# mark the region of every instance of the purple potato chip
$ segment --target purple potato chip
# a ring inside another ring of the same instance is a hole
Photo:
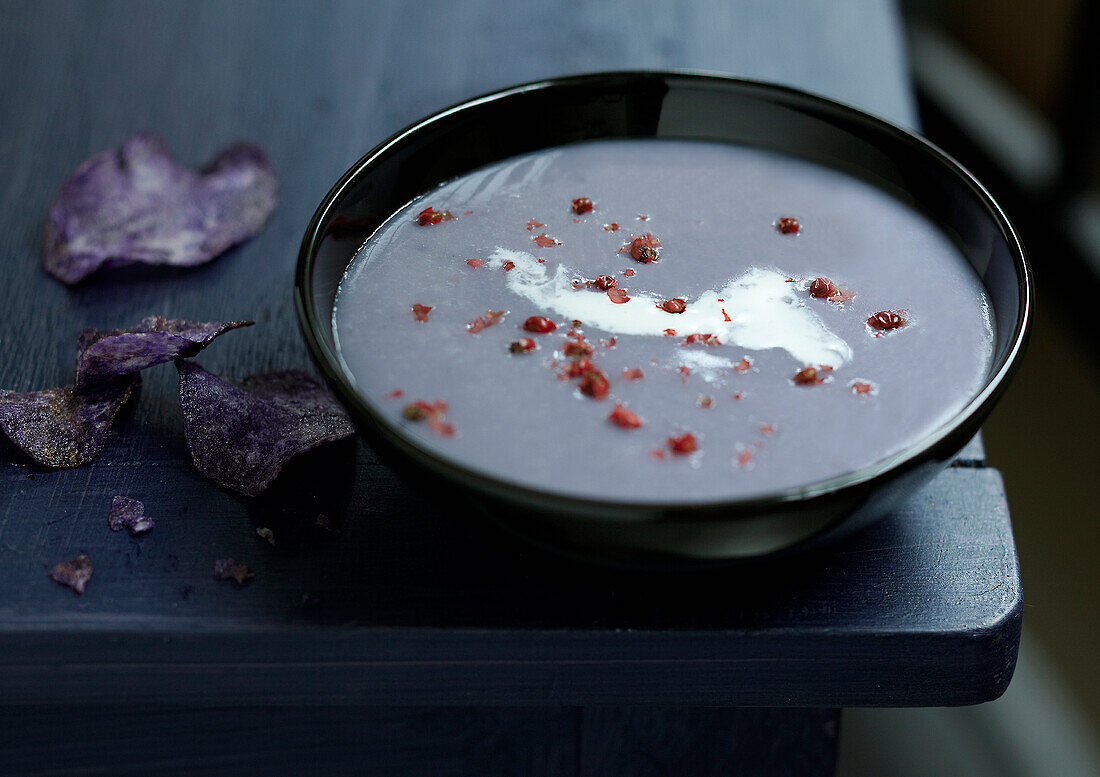
[[[141,501],[125,496],[114,496],[108,517],[109,528],[113,531],[117,532],[127,528],[133,536],[152,530],[155,524],[154,519],[144,516],[144,505]]]
[[[180,395],[185,434],[194,464],[202,474],[224,487],[254,497],[266,488],[290,459],[319,445],[348,437],[355,431],[347,414],[317,379],[304,372],[293,370],[254,375],[246,379],[238,386],[210,373],[194,362],[178,360]]]
[[[56,564],[49,572],[49,576],[55,581],[70,588],[78,595],[83,593],[93,571],[92,565],[88,556],[83,554],[73,560]]]
[[[118,376],[135,372],[182,357],[192,357],[223,333],[240,327],[253,325],[252,321],[199,322],[154,316],[143,319],[139,325],[126,330],[83,330],[79,336],[76,384],[78,388],[95,386]]]
[[[82,466],[94,460],[104,446],[106,434],[117,414],[140,381],[139,375],[130,375],[112,380],[93,390],[86,391],[70,386],[33,392],[17,392],[0,389],[0,430],[16,445],[37,462],[50,467],[67,468]]]
[[[237,562],[231,558],[214,560],[214,578],[217,580],[232,580],[236,582],[238,586],[242,586],[256,575],[247,565]]]
[[[61,187],[48,215],[44,263],[46,270],[65,283],[74,284],[99,269],[136,264],[190,266],[201,264],[258,233],[275,206],[277,185],[274,171],[260,148],[241,142],[222,151],[200,173],[182,166],[173,159],[163,141],[153,135],[137,135],[119,149],[98,154],[81,165]]]

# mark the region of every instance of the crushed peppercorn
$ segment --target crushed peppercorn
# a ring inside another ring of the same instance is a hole
[[[831,280],[825,277],[818,277],[809,285],[809,294],[816,298],[828,298],[837,294],[837,287]]]
[[[656,261],[659,257],[659,249],[661,245],[659,240],[648,233],[640,236],[633,236],[629,248],[629,252],[632,258],[642,263],[650,263]]]
[[[882,331],[892,330],[903,326],[908,322],[900,315],[900,311],[881,311],[874,314],[867,319],[867,324],[873,328]]]
[[[608,416],[608,420],[622,428],[628,429],[641,427],[643,423],[636,413],[626,408],[619,402]]]
[[[435,225],[445,221],[453,220],[454,217],[449,210],[437,211],[430,206],[423,210],[418,214],[416,219],[418,224],[422,226]]]
[[[523,329],[529,332],[543,334],[554,331],[557,327],[555,323],[544,317],[540,316],[531,316],[523,323]]]
[[[800,225],[798,219],[791,217],[782,217],[778,219],[776,226],[777,230],[782,234],[799,234],[800,230]]]

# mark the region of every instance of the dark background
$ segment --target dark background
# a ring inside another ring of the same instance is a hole
[[[1097,347],[1100,275],[1100,60],[1095,43],[1100,32],[1100,3],[1077,0],[959,0],[955,2],[905,2],[912,38],[910,52],[925,133],[977,173],[1019,226],[1036,276],[1036,315],[1029,352],[1011,390],[984,427],[989,462],[1004,474],[1021,562],[1025,594],[1025,631],[1051,656],[1097,731],[1100,726],[1100,676],[1095,667],[1100,630],[1100,510],[1095,492],[1100,469],[1100,351]],[[942,62],[945,51],[952,57],[945,74]]]

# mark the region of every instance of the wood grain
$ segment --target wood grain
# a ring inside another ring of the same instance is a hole
[[[236,500],[223,495],[210,509],[227,517],[213,532],[196,535],[193,509],[172,505],[172,496],[204,484],[194,473],[165,466],[151,469],[169,495],[147,501],[147,512],[161,519],[153,533],[137,539],[101,530],[85,534],[79,549],[99,564],[84,597],[45,581],[44,556],[17,556],[3,574],[28,583],[6,595],[9,608],[0,635],[0,694],[9,704],[116,698],[207,705],[228,695],[241,703],[304,704],[323,697],[330,704],[575,704],[616,702],[794,706],[913,705],[973,703],[1000,695],[1014,666],[1020,615],[1018,576],[1000,478],[992,470],[950,469],[904,510],[820,555],[718,573],[687,575],[630,575],[587,568],[544,555],[471,520],[447,519],[382,466],[361,462],[350,485],[349,514],[338,540],[312,531],[314,495],[303,482],[301,515],[289,500],[245,519]],[[50,492],[34,481],[22,485],[16,498],[50,517],[26,527],[25,541],[63,544],[76,516],[50,513]],[[245,589],[212,579],[212,559],[228,555],[250,563],[258,577]],[[134,476],[122,468],[103,468],[83,485],[88,493],[110,494],[114,479]],[[254,532],[258,524],[275,528],[274,549]]]
[[[459,709],[314,707],[307,710],[264,707],[198,710],[138,706],[129,710],[128,724],[122,727],[110,712],[93,708],[76,715],[71,710],[42,708],[21,711],[18,718],[0,709],[0,763],[6,774],[136,776],[158,774],[238,777],[243,774],[364,775],[515,777],[581,777],[687,775],[694,777],[811,777],[832,773],[838,730],[836,710],[685,709],[681,708],[477,708]],[[23,733],[18,743],[4,735],[17,727]]]

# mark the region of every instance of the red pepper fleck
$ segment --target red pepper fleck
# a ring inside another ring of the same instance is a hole
[[[609,392],[610,384],[605,374],[601,371],[593,367],[582,375],[580,388],[581,392],[598,400],[602,400],[606,398]]]
[[[580,215],[590,212],[594,209],[594,205],[591,199],[587,197],[580,197],[572,200],[572,209],[575,214]]]
[[[622,304],[627,302],[631,299],[624,290],[617,288],[613,288],[606,293],[608,297],[614,304]]]
[[[906,320],[900,315],[901,311],[881,311],[874,314],[867,319],[867,324],[871,327],[878,330],[885,331],[898,328],[906,324]]]
[[[591,356],[594,350],[592,345],[582,340],[571,340],[566,342],[563,348],[564,355],[570,358],[582,358]]]
[[[534,219],[530,219],[527,223],[526,228],[528,231],[532,231],[536,228],[539,228],[545,226],[545,224],[538,222]]]
[[[631,277],[635,275],[635,270],[631,268],[626,268],[628,269],[623,270],[622,274],[627,277]]]
[[[443,420],[448,410],[447,403],[441,400],[437,400],[431,403],[418,400],[404,407],[403,414],[408,421],[418,422],[424,420],[428,421],[430,428],[439,435],[448,437],[454,435],[454,427]]]
[[[656,307],[669,313],[678,314],[683,313],[686,309],[686,301],[681,298],[674,298],[658,304]]]
[[[739,362],[734,365],[734,369],[738,372],[742,372],[741,373],[749,371],[752,367],[752,361],[747,357],[743,357]]]
[[[403,410],[403,414],[406,419],[412,421],[420,421],[428,416],[424,408],[427,404],[421,401],[407,404]]]
[[[639,220],[643,221],[647,221],[649,219],[649,215],[637,214],[636,218]]]
[[[511,343],[508,349],[515,354],[522,354],[530,352],[537,348],[536,342],[530,338],[520,338],[520,339]]]
[[[642,369],[638,368],[624,368],[622,371],[622,375],[625,380],[632,381],[644,378],[644,373]]]
[[[384,395],[384,399],[394,399],[402,397],[404,393],[402,389],[396,389]]]
[[[561,245],[559,242],[545,234],[541,234],[533,239],[533,242],[542,247],[548,247]]]
[[[558,327],[555,323],[544,317],[540,316],[531,316],[523,323],[523,329],[530,332],[542,334],[548,333],[553,331]]]
[[[572,378],[581,377],[586,372],[591,371],[596,369],[589,358],[581,358],[571,362],[564,369],[563,373],[566,378]]]
[[[426,306],[418,303],[412,305],[411,309],[417,322],[428,322],[428,315],[433,308],[430,306]]]
[[[760,432],[767,435],[773,434],[775,430],[773,426],[769,424],[761,424],[759,427]]]
[[[744,393],[742,392],[737,392],[732,395],[733,400],[740,400],[744,397]]]
[[[700,395],[698,398],[696,403],[699,408],[705,409],[709,409],[713,407],[714,401],[712,397],[703,395]]]
[[[615,346],[617,342],[617,338],[613,336],[607,340],[600,340],[601,345],[606,347],[611,348]]]
[[[850,385],[852,392],[857,395],[870,395],[875,393],[875,386],[871,383],[860,381],[853,381]]]
[[[792,217],[782,217],[778,219],[776,227],[779,232],[783,234],[799,234],[800,230],[800,225],[797,219]]]
[[[711,333],[694,333],[689,335],[685,339],[685,345],[689,345],[697,343],[701,343],[708,346],[716,346],[721,345],[720,340]]]
[[[792,283],[796,282],[794,278],[788,278],[783,282],[788,283]]]
[[[809,294],[816,298],[829,298],[833,296],[837,293],[837,287],[831,280],[825,277],[818,277],[809,285]]]
[[[599,290],[606,291],[616,286],[617,281],[614,277],[606,275],[600,275],[594,282],[594,284]]]
[[[474,213],[473,209],[465,212],[464,213],[463,215],[470,215]]]
[[[667,328],[663,330],[663,336],[676,336],[676,329]]]
[[[659,249],[661,245],[659,240],[648,233],[640,236],[632,236],[629,246],[629,254],[636,260],[643,263],[650,263],[656,261],[659,257]]]
[[[467,259],[466,262],[470,267],[474,268],[478,268],[482,265],[485,264],[485,260],[473,259]]]
[[[485,329],[498,323],[505,313],[505,311],[487,311],[484,315],[466,324],[468,332],[473,333],[477,333]]]
[[[643,424],[642,420],[633,412],[625,408],[620,402],[608,416],[608,420],[622,428],[628,429],[641,427]]]
[[[689,367],[685,365],[680,365],[679,370],[680,374],[686,376],[691,374],[691,371]]]
[[[717,301],[722,302],[726,301],[725,300],[724,298],[717,298]]]
[[[418,224],[423,226],[439,224],[443,221],[448,221],[454,218],[450,211],[446,210],[442,211],[436,211],[433,207],[429,206],[420,212],[416,218]]]
[[[618,231],[619,227],[619,224],[614,222],[607,224],[603,225],[604,231]]]
[[[813,367],[805,367],[796,373],[793,378],[794,382],[799,385],[818,385],[824,381],[824,377],[819,375],[819,370]]]
[[[668,446],[672,453],[678,455],[686,455],[695,452],[698,448],[697,440],[693,434],[689,432],[677,437],[671,437],[667,439]]]
[[[575,319],[571,321],[571,327],[574,329],[580,329],[583,325],[580,320]]]
[[[431,429],[441,436],[446,437],[450,437],[454,436],[455,432],[453,425],[446,423],[443,419],[443,414],[432,415],[428,419],[428,423]],[[445,405],[443,411],[445,414]]]
[[[511,261],[506,261],[502,264],[502,268],[505,272],[509,272],[515,268],[515,263]]]
[[[754,458],[753,453],[747,449],[742,449],[737,456],[737,463],[740,468],[747,468],[752,466]]]
[[[723,315],[725,323],[726,322],[731,322],[732,320],[729,316],[724,308],[721,311]]]

